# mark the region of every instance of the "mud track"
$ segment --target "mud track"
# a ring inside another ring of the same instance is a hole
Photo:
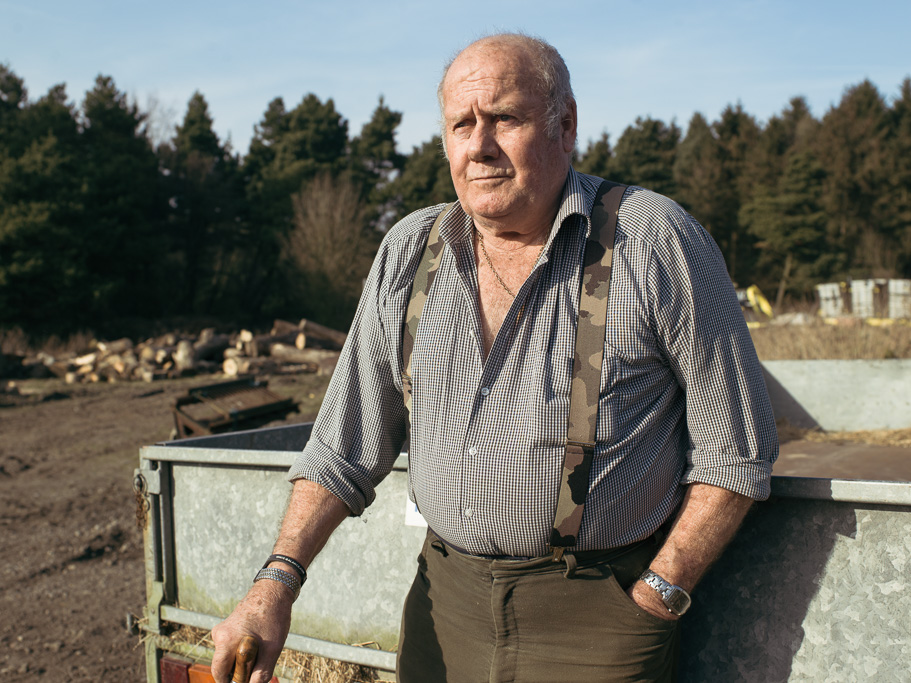
[[[168,439],[172,425],[171,410],[175,399],[189,388],[219,380],[211,378],[194,378],[152,383],[68,386],[55,379],[21,383],[15,393],[0,393],[0,679],[7,683],[20,681],[117,682],[145,681],[143,655],[138,637],[127,632],[126,614],[141,615],[145,597],[141,533],[137,526],[131,482],[140,446]],[[300,411],[268,424],[277,425],[313,420],[328,378],[312,375],[289,375],[271,378],[269,385],[275,392],[301,400]]]

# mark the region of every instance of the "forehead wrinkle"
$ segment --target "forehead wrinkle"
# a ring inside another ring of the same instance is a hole
[[[483,75],[448,84],[445,93],[445,109],[453,113],[449,116],[444,110],[444,117],[448,119],[457,112],[461,113],[477,109],[489,114],[514,113],[518,110],[534,109],[537,103],[521,86],[519,80],[512,73],[503,75]]]

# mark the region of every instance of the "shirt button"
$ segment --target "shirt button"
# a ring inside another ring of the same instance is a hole
[[[464,515],[469,518],[473,516],[474,512],[472,508],[468,508],[464,511]]]
[[[468,450],[468,452],[469,456],[473,456],[477,455],[477,448],[472,446]]]
[[[482,396],[486,396],[490,394],[490,389],[487,387],[483,387],[480,391],[480,392]]]

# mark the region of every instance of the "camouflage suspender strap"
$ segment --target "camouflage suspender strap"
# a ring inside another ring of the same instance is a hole
[[[588,491],[591,466],[594,453],[606,324],[613,250],[618,211],[626,186],[605,180],[598,190],[591,218],[591,233],[585,247],[570,398],[570,406],[564,458],[555,516],[549,544],[556,562],[561,560],[565,549],[576,544]]]
[[[403,367],[402,375],[404,403],[411,417],[412,386],[412,355],[419,321],[431,287],[440,264],[444,244],[440,236],[439,226],[444,218],[456,204],[451,202],[439,214],[432,225],[424,251],[413,281],[409,304],[406,315],[402,338],[402,351]]]

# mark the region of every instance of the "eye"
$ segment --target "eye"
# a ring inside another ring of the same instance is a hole
[[[497,116],[497,121],[507,123],[515,121],[515,117],[511,115],[507,114],[501,114]]]

